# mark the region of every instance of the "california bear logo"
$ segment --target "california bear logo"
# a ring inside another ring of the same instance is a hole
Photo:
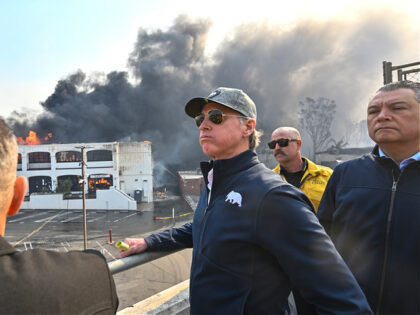
[[[232,204],[236,204],[240,207],[241,207],[242,201],[242,196],[238,193],[234,191],[231,191],[227,196],[226,200],[225,201],[230,203]]]

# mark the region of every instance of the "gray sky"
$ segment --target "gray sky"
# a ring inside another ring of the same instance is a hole
[[[220,42],[228,36],[234,27],[243,23],[265,20],[286,27],[292,27],[296,22],[306,18],[325,20],[333,18],[346,20],[354,18],[369,8],[374,12],[376,8],[390,7],[390,17],[384,16],[384,19],[392,19],[392,7],[407,12],[403,22],[395,19],[394,23],[412,23],[413,30],[419,28],[420,1],[411,0],[395,1],[391,0],[369,1],[344,0],[338,1],[281,1],[277,0],[243,1],[218,1],[156,0],[152,1],[138,0],[113,1],[107,0],[72,0],[68,1],[32,0],[11,1],[0,0],[0,29],[2,41],[0,52],[0,115],[7,116],[14,110],[29,113],[42,110],[38,102],[45,101],[53,92],[57,81],[80,69],[87,74],[98,72],[108,73],[114,70],[127,71],[127,59],[135,46],[138,28],[153,30],[168,28],[179,14],[186,14],[193,18],[205,18],[212,24],[207,40],[206,53],[210,55],[217,50]],[[391,60],[395,63],[413,62],[415,60]]]

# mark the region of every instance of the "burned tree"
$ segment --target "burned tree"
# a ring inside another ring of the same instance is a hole
[[[334,119],[336,106],[335,101],[320,96],[317,100],[308,97],[303,101],[299,102],[300,109],[299,113],[300,117],[300,127],[307,132],[311,139],[313,147],[312,158],[315,162],[315,153],[321,151],[329,140],[331,136],[330,130],[333,119]]]

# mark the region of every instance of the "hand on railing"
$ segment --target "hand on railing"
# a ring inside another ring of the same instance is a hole
[[[120,258],[123,258],[131,255],[138,254],[144,252],[147,248],[148,246],[144,239],[145,238],[126,238],[123,243],[129,244],[129,249],[120,251]]]
[[[108,264],[111,274],[115,274],[129,269],[149,262],[174,253],[183,249],[178,249],[176,250],[167,251],[151,252],[145,252],[138,255],[134,255],[135,253],[133,252],[130,257],[126,257],[121,259],[118,259],[108,262]],[[139,240],[138,238],[133,240]]]

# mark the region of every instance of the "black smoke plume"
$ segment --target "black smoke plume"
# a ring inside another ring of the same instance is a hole
[[[346,126],[353,126],[365,117],[365,106],[369,96],[382,84],[382,61],[386,60],[401,64],[416,61],[419,46],[417,29],[408,23],[403,13],[392,11],[393,18],[383,19],[385,11],[368,12],[350,20],[299,20],[293,25],[277,25],[267,22],[244,24],[239,26],[221,42],[212,55],[207,55],[205,48],[211,26],[207,20],[193,19],[186,16],[179,16],[168,30],[151,30],[140,28],[134,49],[128,57],[128,68],[126,72],[113,72],[101,75],[86,75],[81,69],[57,82],[54,92],[44,101],[40,102],[45,112],[32,119],[24,113],[14,112],[8,120],[17,135],[24,137],[31,128],[42,136],[52,131],[55,142],[91,142],[133,140],[139,141],[148,140],[153,142],[154,161],[180,169],[194,169],[204,157],[198,144],[198,133],[193,121],[184,114],[184,105],[191,97],[208,95],[211,90],[219,86],[237,87],[246,91],[256,102],[258,109],[257,128],[264,131],[263,146],[273,129],[281,125],[298,126],[298,103],[306,97],[326,97],[335,101],[337,105],[337,113],[332,132],[337,140],[347,133]]]

